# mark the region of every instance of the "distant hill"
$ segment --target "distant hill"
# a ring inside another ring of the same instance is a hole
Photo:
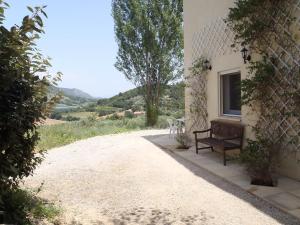
[[[62,95],[62,99],[56,107],[56,110],[62,111],[69,110],[73,110],[77,108],[83,107],[88,104],[97,100],[93,97],[87,93],[81,90],[73,88],[74,89],[66,88],[61,88],[53,86],[49,86],[49,95],[51,96],[56,95],[60,93]]]
[[[62,93],[64,97],[65,96],[72,99],[76,99],[80,98],[85,99],[96,99],[87,93],[81,90],[75,88],[69,89],[71,88],[62,88],[51,86],[50,89],[50,93],[56,94],[58,93]]]
[[[98,101],[98,105],[103,106],[109,106],[119,108],[121,108],[125,110],[129,109],[133,109],[134,111],[143,110],[144,106],[144,101],[141,92],[139,88],[135,88],[133,89],[119,94],[110,98],[100,99]],[[173,85],[168,85],[161,98],[161,110],[166,111],[183,111],[184,107],[184,84],[185,83],[181,82]]]

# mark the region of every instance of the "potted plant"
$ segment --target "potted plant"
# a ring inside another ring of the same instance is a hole
[[[278,152],[279,147],[274,143],[270,139],[261,137],[257,137],[257,140],[248,140],[248,144],[243,150],[240,156],[241,162],[245,164],[247,171],[250,176],[251,180],[251,184],[255,185],[270,186],[276,186],[276,180],[272,175],[272,171],[275,165],[277,160]]]
[[[189,144],[188,146],[189,140],[189,139],[185,133],[183,133],[179,132],[176,137],[176,140],[178,143],[177,149],[181,149],[186,150],[190,148]]]

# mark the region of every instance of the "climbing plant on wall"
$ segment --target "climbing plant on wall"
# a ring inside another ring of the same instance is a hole
[[[205,59],[201,57],[195,61],[190,69],[190,75],[186,77],[186,84],[190,92],[189,96],[192,96],[191,101],[189,106],[190,112],[189,122],[190,124],[189,129],[191,130],[186,133],[190,133],[193,131],[201,129],[207,129],[208,123],[207,119],[208,115],[207,108],[207,77],[206,79],[207,70],[204,65]]]
[[[260,156],[267,158],[265,170],[270,170],[276,160],[278,154],[289,153],[298,151],[300,146],[299,138],[300,132],[300,117],[298,108],[300,96],[300,77],[299,72],[300,48],[298,44],[298,32],[300,25],[295,16],[300,13],[299,9],[300,1],[290,0],[237,0],[234,7],[230,9],[229,15],[226,21],[228,25],[235,33],[235,41],[234,46],[249,46],[255,56],[256,60],[250,63],[249,70],[249,75],[246,79],[242,81],[242,101],[244,105],[248,105],[258,117],[257,123],[253,128],[256,135],[255,146],[259,146],[262,153]],[[263,145],[267,142],[269,147]],[[254,146],[252,141],[250,146]]]

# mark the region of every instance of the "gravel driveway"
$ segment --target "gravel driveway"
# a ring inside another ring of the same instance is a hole
[[[82,141],[63,147],[51,150],[43,163],[32,178],[27,179],[25,186],[36,188],[44,181],[44,185],[41,196],[59,203],[65,210],[66,224],[111,224],[115,225],[128,224],[135,224],[139,225],[148,224],[185,224],[248,225],[297,224],[294,219],[236,187],[231,185],[220,179],[172,154],[162,150],[150,142],[144,137],[165,133],[165,131],[150,130],[125,134],[97,137]]]

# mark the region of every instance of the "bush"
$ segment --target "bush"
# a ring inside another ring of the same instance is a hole
[[[248,144],[243,150],[240,155],[240,161],[245,164],[248,172],[253,182],[258,182],[257,184],[273,186],[273,182],[271,174],[274,164],[276,164],[276,160],[278,156],[278,144],[273,143],[267,138],[257,137],[257,140],[248,140]]]
[[[99,116],[100,117],[112,114],[117,112],[121,109],[117,108],[108,106],[97,106],[97,112]]]
[[[119,120],[123,118],[116,113],[115,113],[107,118],[110,120]]]
[[[103,120],[89,121],[88,119],[82,120],[78,122],[73,122],[55,125],[49,126],[42,126],[38,129],[41,134],[41,139],[38,146],[39,149],[49,149],[72,143],[76,141],[100,135],[114,134],[128,131],[144,129],[146,128],[145,123],[145,116],[141,116],[131,119],[126,118],[115,120],[108,120],[110,119]]]
[[[50,65],[48,59],[43,57],[39,51],[35,48],[35,43],[43,31],[43,27],[40,14],[44,14],[43,8],[36,7],[33,11],[32,17],[27,16],[24,18],[21,26],[16,25],[11,28],[7,29],[2,25],[3,13],[3,1],[0,1],[0,95],[0,177],[0,205],[3,192],[11,188],[15,188],[21,179],[30,175],[43,158],[42,152],[37,152],[35,146],[39,138],[39,134],[37,130],[37,123],[46,118],[47,114],[57,101],[57,96],[49,100],[47,96],[48,89],[51,83],[56,84],[60,75],[51,82],[47,71]]]
[[[155,128],[164,129],[168,128],[169,127],[169,123],[168,123],[167,119],[171,117],[164,116],[160,116],[159,118],[158,116],[158,120],[156,126],[155,124]]]
[[[46,201],[40,198],[36,197],[37,192],[28,191],[26,190],[16,189],[14,190],[9,190],[4,193],[2,199],[4,207],[0,208],[1,211],[2,209],[5,213],[5,223],[10,223],[26,225],[40,224],[39,222],[45,219],[50,222],[54,222],[60,216],[61,210],[53,205],[53,204]]]
[[[126,112],[125,110],[124,116],[125,118],[129,118],[130,119],[134,118],[134,113],[131,111],[127,110]]]
[[[65,121],[78,121],[81,119],[79,117],[71,116],[69,115],[65,117],[62,119]]]
[[[145,129],[146,127],[145,121],[145,117],[143,116],[138,117],[133,119],[127,119],[126,122],[126,127],[131,130],[140,129]]]
[[[60,120],[64,119],[63,118],[61,114],[62,113],[57,112],[53,112],[50,116],[51,119]]]
[[[189,149],[189,143],[188,145],[189,141],[190,141],[188,136],[184,133],[180,133],[176,135],[176,141],[177,141],[179,145],[178,144],[177,149]]]

